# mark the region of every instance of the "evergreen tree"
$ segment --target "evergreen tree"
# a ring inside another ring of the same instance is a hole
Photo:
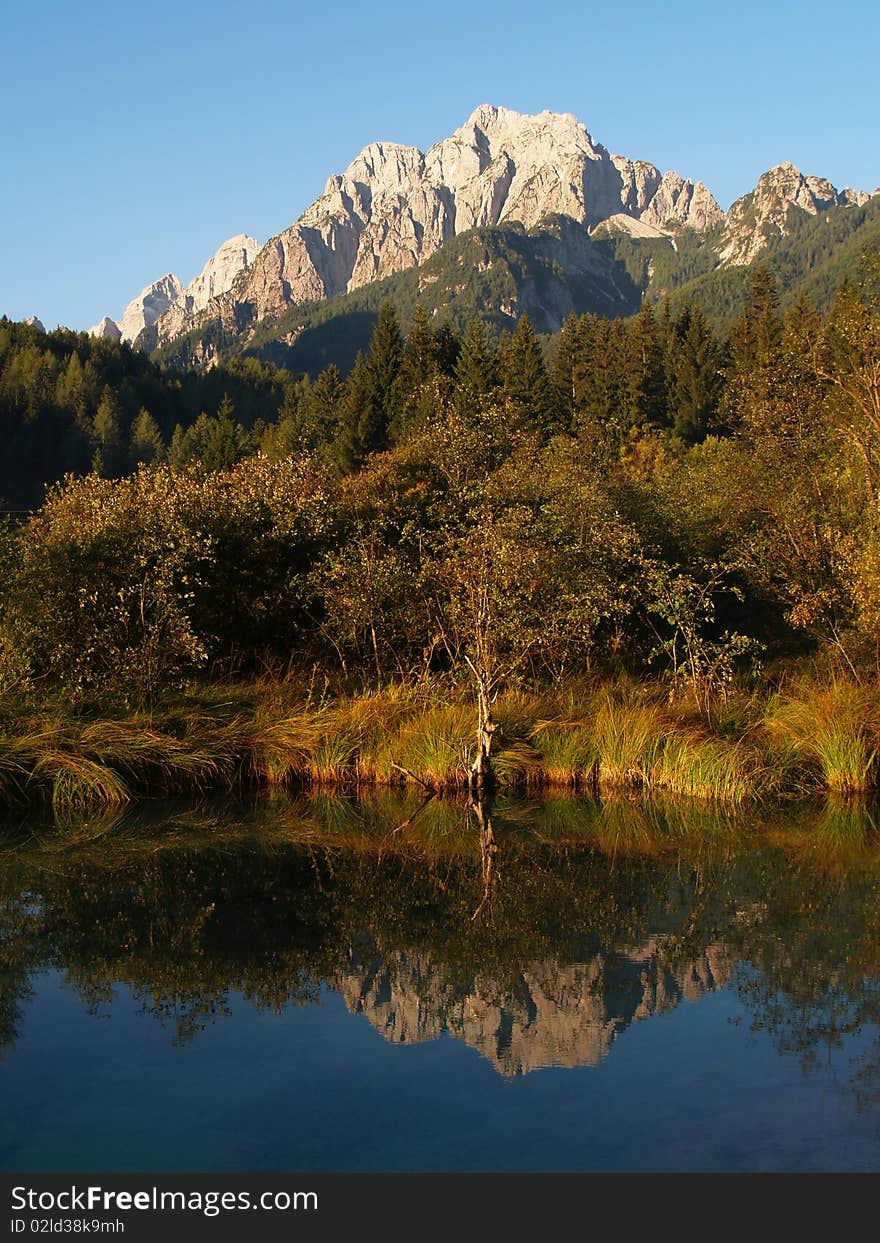
[[[304,435],[302,447],[315,449],[327,446],[333,441],[338,427],[340,403],[344,392],[344,386],[338,369],[334,363],[320,373],[314,382],[307,386],[300,399],[301,422]]]
[[[575,427],[578,405],[578,375],[582,345],[579,321],[574,313],[570,313],[564,322],[556,340],[556,344],[550,368],[550,376],[556,405],[562,419],[562,425],[567,428]]]
[[[381,305],[367,360],[370,388],[369,400],[362,412],[358,428],[358,435],[362,452],[367,454],[387,449],[389,441],[389,429],[399,416],[399,398],[398,381],[403,360],[404,342],[392,304],[387,298]]]
[[[454,371],[455,383],[455,403],[459,412],[472,417],[482,409],[489,395],[497,384],[497,373],[496,358],[487,340],[484,324],[478,318],[471,318],[466,325]]]
[[[175,425],[172,435],[171,444],[169,450],[169,462],[176,468],[180,468],[186,465],[188,460],[187,452],[186,433],[180,423]]]
[[[423,305],[417,303],[412,326],[408,335],[396,384],[395,410],[389,425],[389,438],[392,444],[401,443],[411,432],[427,425],[436,414],[445,388],[444,356],[449,350],[448,332],[442,335],[434,331]]]
[[[666,398],[666,382],[663,344],[652,306],[648,301],[630,323],[627,336],[624,423],[629,434],[648,428],[659,428],[667,425]]]
[[[669,387],[669,410],[675,435],[690,444],[703,440],[715,423],[722,388],[721,351],[716,337],[699,306],[695,304],[686,307],[675,321],[671,346],[668,353]]]
[[[779,298],[775,281],[766,269],[758,267],[750,276],[749,292],[744,310],[730,332],[728,343],[727,385],[721,412],[728,427],[739,427],[744,420],[763,422],[768,416],[768,406],[773,404],[782,346],[783,324],[779,308]]]
[[[158,424],[146,408],[142,407],[132,425],[130,440],[130,458],[133,463],[151,463],[163,460],[165,456],[165,447]]]
[[[550,380],[539,343],[528,316],[523,313],[504,350],[503,396],[514,413],[517,424],[537,426],[546,433],[552,432],[558,424],[558,417]]]
[[[587,315],[580,320],[581,349],[575,376],[575,393],[576,429],[578,436],[585,444],[606,448],[623,435],[626,377],[627,328],[623,321],[606,319],[595,315]]]
[[[731,330],[729,341],[730,354],[734,367],[743,372],[773,365],[781,342],[783,327],[779,306],[779,297],[775,280],[765,268],[759,267],[753,271],[750,277],[748,297],[743,311]]]
[[[368,410],[372,399],[373,386],[368,364],[362,354],[358,353],[353,367],[346,381],[344,393],[339,404],[339,433],[334,459],[337,466],[344,474],[360,469],[368,451],[361,440],[361,428],[364,422],[364,412]]]
[[[227,470],[243,456],[245,443],[243,431],[234,419],[235,409],[229,394],[224,394],[216,417],[210,421],[201,451],[201,463],[209,471]]]
[[[345,395],[340,404],[340,437],[335,457],[340,468],[346,471],[358,469],[370,454],[386,450],[389,445],[389,428],[392,423],[399,426],[399,378],[403,359],[404,343],[392,304],[386,298],[381,307],[366,360],[359,354],[348,380]]]
[[[119,401],[108,385],[103,392],[93,422],[93,432],[96,448],[93,469],[104,477],[117,477],[125,471],[127,464],[123,443]]]

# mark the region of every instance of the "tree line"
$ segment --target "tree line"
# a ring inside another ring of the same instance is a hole
[[[75,697],[113,694],[142,699],[200,668],[252,668],[267,660],[373,679],[470,669],[486,692],[512,677],[545,680],[624,666],[639,673],[660,672],[707,699],[735,677],[792,655],[818,650],[858,677],[875,670],[880,636],[880,514],[880,258],[867,256],[857,281],[844,284],[824,321],[802,300],[784,315],[771,277],[755,271],[745,310],[722,341],[695,305],[676,312],[648,304],[629,321],[573,316],[550,343],[539,340],[525,316],[510,337],[495,342],[474,319],[460,337],[419,310],[404,335],[389,303],[380,310],[370,349],[344,379],[332,366],[312,381],[246,359],[198,377],[165,373],[127,347],[0,322],[0,407],[9,445],[5,484],[40,466],[48,479],[72,470],[25,522],[9,522],[3,534],[0,645],[6,687],[55,687]]]

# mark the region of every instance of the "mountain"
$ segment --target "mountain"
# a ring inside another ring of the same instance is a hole
[[[771,169],[724,214],[704,183],[608,152],[572,115],[546,112],[531,116],[484,104],[452,135],[424,152],[396,143],[372,143],[341,173],[330,176],[323,194],[294,223],[260,247],[244,235],[228,240],[185,292],[157,282],[130,305],[120,325],[123,337],[175,364],[204,367],[237,353],[253,353],[298,370],[315,371],[330,361],[349,367],[357,350],[367,345],[379,302],[388,296],[406,323],[416,302],[458,326],[475,313],[497,329],[509,327],[526,310],[541,332],[554,332],[570,311],[624,316],[637,310],[643,298],[696,296],[719,327],[724,327],[742,303],[750,264],[772,261],[788,238],[800,239],[789,256],[802,280],[815,272],[815,248],[824,253],[824,243],[803,233],[809,222],[841,216],[833,231],[842,245],[863,225],[871,232],[870,208],[878,199],[802,173],[788,162]]]
[[[473,229],[517,223],[530,230],[549,216],[564,216],[589,230],[612,215],[641,221],[658,236],[686,225],[703,231],[721,219],[721,210],[705,186],[672,172],[662,173],[652,164],[608,153],[572,115],[546,112],[531,117],[484,104],[453,134],[425,152],[395,143],[374,143],[364,149],[342,174],[330,176],[323,195],[288,228],[267,242],[251,265],[200,317],[194,310],[189,327],[198,327],[213,319],[239,332],[292,306],[326,300],[420,265],[455,237]],[[162,346],[179,334],[182,325],[176,313],[162,316],[140,344],[148,348]]]
[[[203,368],[243,350],[295,372],[317,373],[331,362],[347,373],[358,353],[369,346],[379,307],[386,298],[391,301],[403,325],[409,327],[417,302],[430,314],[462,332],[469,318],[480,317],[494,333],[511,330],[522,313],[528,313],[539,332],[554,333],[570,312],[626,317],[641,305],[642,290],[607,243],[593,241],[582,226],[561,215],[543,221],[541,227],[528,231],[516,221],[503,227],[472,229],[450,240],[422,264],[329,299],[296,305],[248,326],[242,334],[234,317],[209,321],[156,351],[156,359],[182,368]]]
[[[188,317],[204,309],[212,299],[226,292],[238,274],[252,263],[261,247],[256,240],[244,234],[238,234],[224,242],[191,283],[184,289],[178,277],[169,273],[147,286],[126,307],[120,320],[114,321],[106,316],[88,331],[99,338],[134,342],[161,318],[168,323],[168,332],[181,331]]]
[[[857,192],[848,188],[839,193],[827,179],[803,175],[792,163],[784,162],[762,175],[754,190],[735,201],[727,213],[717,248],[720,265],[750,265],[770,242],[789,234],[791,213],[803,212],[812,217],[837,206],[862,206],[870,197],[864,192]]]

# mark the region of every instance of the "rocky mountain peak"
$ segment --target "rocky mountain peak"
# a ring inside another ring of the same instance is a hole
[[[727,214],[719,254],[722,264],[735,266],[750,264],[772,239],[788,232],[789,213],[795,208],[812,216],[838,205],[857,205],[867,200],[865,194],[848,189],[840,192],[825,178],[803,174],[791,161],[784,161],[766,172],[759,178],[755,189],[735,201]]]
[[[122,334],[119,325],[108,316],[104,316],[97,324],[88,329],[89,335],[102,339],[117,341],[121,339]]]
[[[200,311],[213,298],[227,291],[239,273],[250,266],[260,249],[260,243],[254,238],[242,233],[227,239],[183,292],[183,298],[187,303],[187,312]]]
[[[145,287],[138,296],[127,305],[118,324],[123,341],[134,342],[143,330],[155,323],[158,319],[183,293],[183,288],[178,278],[172,273],[168,273]]]
[[[192,316],[202,310],[213,300],[229,290],[239,273],[249,267],[260,250],[260,242],[242,232],[226,240],[185,290],[177,276],[169,273],[144,288],[138,296],[129,303],[118,322],[106,316],[89,330],[90,335],[107,339],[135,341],[143,337],[142,344],[152,345],[155,334],[150,331],[161,318],[175,332]]]

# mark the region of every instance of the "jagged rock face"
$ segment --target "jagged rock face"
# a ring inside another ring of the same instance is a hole
[[[544,112],[533,117],[486,105],[477,109],[463,127],[425,153],[396,143],[375,143],[365,148],[341,175],[331,176],[321,197],[292,226],[268,242],[227,293],[214,301],[211,311],[226,323],[235,318],[235,305],[249,304],[249,319],[263,319],[293,304],[328,298],[421,263],[453,236],[475,227],[519,221],[529,229],[551,215],[563,215],[590,229],[614,214],[643,220],[660,233],[681,224],[705,230],[723,217],[707,188],[672,173],[662,175],[653,165],[610,155],[573,116]],[[181,324],[178,310],[157,325],[156,343],[161,344],[198,322],[197,309],[186,313],[193,323]]]
[[[187,287],[180,301],[184,301],[191,312],[203,309],[212,298],[228,290],[239,273],[250,266],[260,249],[260,242],[245,234],[238,234],[224,242],[215,254],[205,265],[201,272]]]
[[[201,272],[155,321],[155,330],[147,344],[152,348],[156,341],[171,339],[186,330],[193,317],[205,308],[213,300],[229,290],[240,273],[250,268],[261,247],[257,240],[245,234],[238,234],[224,242],[215,254],[205,265]]]
[[[46,331],[45,327],[40,319],[35,315],[30,315],[22,322],[35,328],[40,332],[45,333]]]
[[[837,205],[858,205],[867,200],[865,194],[847,189],[839,193],[827,179],[803,175],[792,163],[784,162],[762,175],[755,189],[734,202],[728,211],[719,247],[719,258],[723,265],[746,265],[752,262],[774,236],[785,235],[788,231],[789,214],[794,207],[812,216]]]
[[[118,341],[121,339],[122,335],[119,325],[107,316],[104,316],[99,322],[88,330],[89,335],[103,339]]]
[[[661,938],[656,938],[643,945],[599,953],[589,961],[561,967],[553,961],[533,963],[521,973],[515,991],[502,992],[492,980],[477,978],[462,986],[421,956],[397,952],[388,955],[353,953],[349,969],[335,982],[351,1012],[363,1014],[389,1042],[410,1043],[438,1039],[445,1031],[476,1049],[507,1077],[551,1066],[596,1066],[609,1051],[616,1036],[630,1024],[670,1010],[683,1001],[691,1001],[725,984],[732,971],[732,957],[723,946],[713,946],[698,960],[672,968],[663,964]]]
[[[169,308],[183,294],[183,288],[178,278],[170,273],[144,288],[138,296],[128,304],[118,325],[120,329],[122,339],[131,342],[135,341],[143,329],[154,324],[161,314]]]

